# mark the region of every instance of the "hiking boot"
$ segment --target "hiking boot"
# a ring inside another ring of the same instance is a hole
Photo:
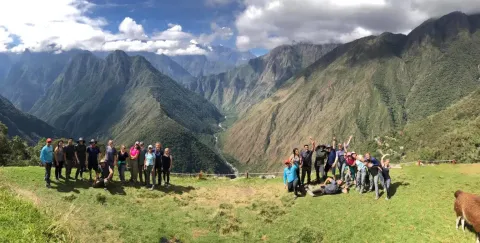
[[[107,191],[108,190],[105,186],[104,190]]]
[[[155,185],[151,185],[153,186],[149,189],[152,191],[155,189]]]
[[[389,200],[389,197],[386,197],[385,200]]]

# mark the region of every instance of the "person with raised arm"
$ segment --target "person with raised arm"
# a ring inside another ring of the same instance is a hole
[[[298,189],[297,189],[299,181],[298,175],[297,170],[298,172],[298,165],[294,164],[290,159],[285,161],[285,166],[283,176],[283,180],[285,187],[288,191],[289,192],[294,192],[294,198],[295,200],[298,196]]]
[[[311,182],[311,172],[312,158],[313,150],[310,150],[308,144],[307,144],[303,146],[305,147],[304,148],[301,153],[302,167],[301,180],[301,184],[304,185],[305,177],[306,175],[307,177],[307,184],[310,184]],[[312,143],[313,148],[316,147],[311,136],[310,139],[310,140]]]
[[[389,172],[391,167],[390,166],[390,159],[383,160],[387,156],[389,156],[389,154],[386,154],[382,156],[381,161],[382,169],[381,167],[381,172],[383,176],[384,180],[384,188],[386,192],[386,198],[384,199],[389,200],[390,198],[390,190],[391,180]]]
[[[338,143],[336,152],[337,158],[338,164],[337,162],[339,173],[340,171],[340,178],[343,182],[345,178],[344,176],[346,171],[346,170],[348,167],[346,163],[346,156],[345,158],[346,149],[348,149],[350,142],[353,136],[350,136],[347,142],[342,144],[343,143]]]
[[[335,168],[337,161],[336,151],[335,148],[336,139],[337,138],[333,137],[333,145],[327,145],[327,162],[325,166],[325,171],[324,180],[326,180],[328,173],[329,170],[332,169],[333,178],[335,178]]]

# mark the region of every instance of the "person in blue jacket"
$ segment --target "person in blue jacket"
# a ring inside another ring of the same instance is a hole
[[[42,149],[40,153],[40,160],[42,165],[45,169],[45,177],[46,187],[50,189],[50,180],[51,170],[53,162],[53,153],[52,140],[53,139],[49,138],[46,140],[46,144]]]
[[[285,189],[288,189],[288,192],[294,192],[294,198],[296,199],[298,196],[298,191],[297,186],[298,188],[299,179],[297,173],[298,169],[297,165],[291,162],[289,161],[291,160],[286,160],[285,163],[286,166],[284,170],[283,180],[285,185]]]

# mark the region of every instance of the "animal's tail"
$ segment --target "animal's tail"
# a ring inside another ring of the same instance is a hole
[[[454,194],[455,198],[456,198],[462,193],[464,193],[460,190],[457,190]]]

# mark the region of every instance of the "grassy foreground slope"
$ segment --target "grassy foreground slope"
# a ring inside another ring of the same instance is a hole
[[[474,242],[474,233],[455,231],[455,215],[453,209],[454,191],[458,189],[480,194],[480,165],[452,165],[418,167],[414,166],[392,170],[393,190],[394,195],[390,201],[385,201],[383,196],[376,202],[372,193],[361,195],[354,193],[313,198],[309,196],[295,200],[284,191],[280,180],[240,179],[233,180],[221,179],[172,178],[173,185],[169,191],[164,189],[153,191],[128,187],[122,188],[118,185],[110,191],[90,188],[85,184],[72,185],[56,184],[49,190],[43,188],[43,170],[38,167],[6,167],[0,169],[0,183],[14,191],[26,200],[34,202],[39,211],[48,210],[48,217],[65,219],[62,224],[74,239],[79,242],[95,241],[112,242],[159,242],[160,237],[175,238],[185,242],[322,242],[418,242]],[[9,212],[0,210],[0,219]],[[25,237],[19,232],[17,237]]]

